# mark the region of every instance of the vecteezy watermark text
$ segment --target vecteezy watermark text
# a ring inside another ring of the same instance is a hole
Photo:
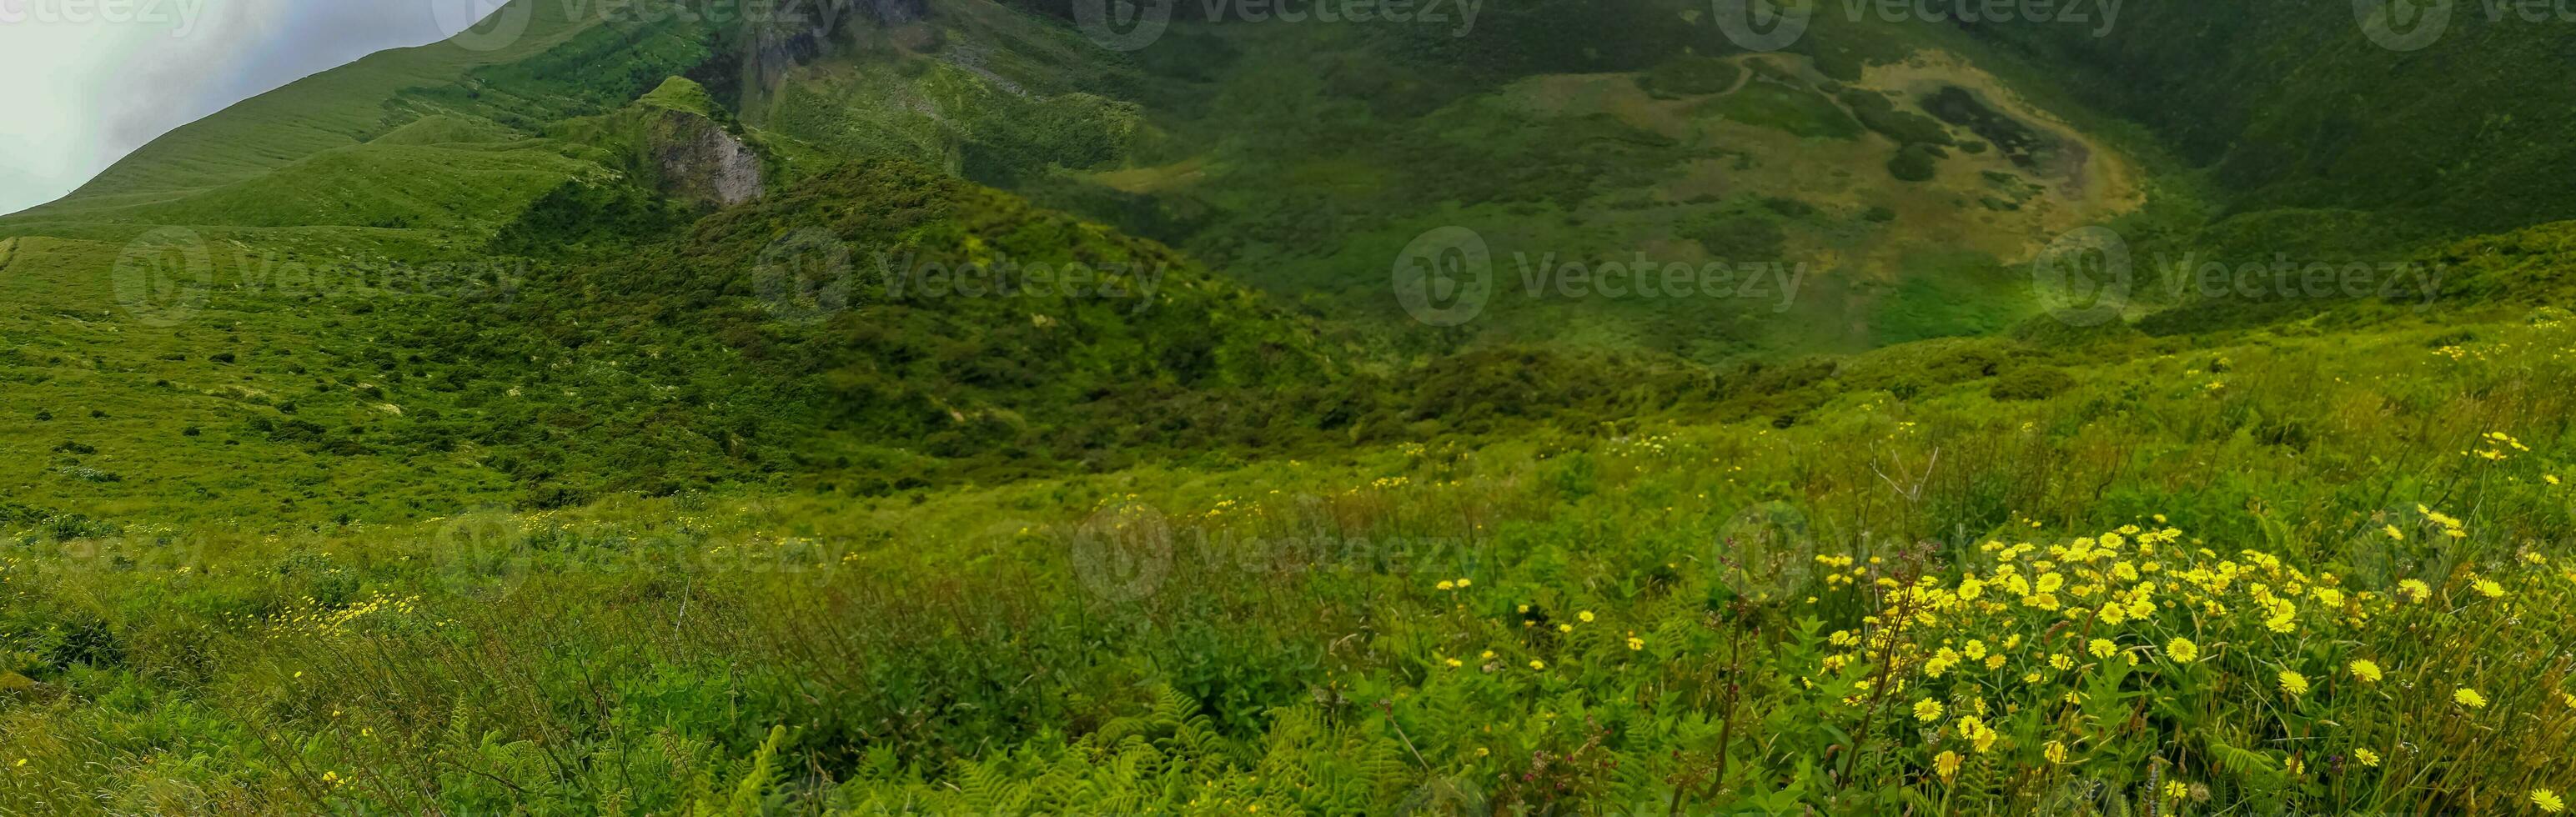
[[[2169,306],[2227,300],[2260,301],[2377,299],[2386,302],[2413,301],[2418,312],[2429,308],[2440,297],[2445,270],[2441,264],[2414,260],[2298,259],[2279,251],[2269,259],[2230,259],[2193,253],[2157,253],[2152,269]],[[2032,265],[2034,293],[2043,311],[2065,324],[2086,327],[2103,324],[2127,314],[2137,290],[2129,245],[2119,233],[2107,227],[2089,226],[2061,234],[2036,256]]]
[[[2278,252],[2271,261],[2254,260],[2234,262],[2187,253],[2172,257],[2159,252],[2156,264],[2165,289],[2177,299],[2187,296],[2203,299],[2378,298],[2391,301],[2420,299],[2419,308],[2428,307],[2440,294],[2443,268],[2439,264],[2414,261],[2300,261]]]
[[[832,31],[840,17],[852,11],[854,4],[789,0],[516,0],[424,0],[441,30],[458,32],[446,42],[470,51],[489,52],[515,46],[527,35],[542,3],[554,3],[555,10],[547,15],[550,19],[627,24],[698,23],[737,24],[811,31]]]
[[[1172,266],[1163,261],[1113,260],[1055,262],[1023,261],[1004,254],[965,260],[883,248],[861,254],[825,230],[803,229],[783,233],[764,250],[752,275],[753,290],[775,317],[788,320],[817,320],[865,302],[896,302],[959,298],[1023,298],[1057,300],[1131,301],[1130,314],[1143,312],[1156,302]]]
[[[1467,37],[1472,30],[1486,0],[1073,0],[1076,25],[1099,46],[1118,51],[1135,51],[1154,44],[1168,29],[1174,10],[1184,2],[1195,2],[1201,19],[1209,22],[1421,25],[1445,27],[1451,37]]]
[[[2107,36],[2115,25],[2124,0],[1837,0],[1846,20],[1857,23],[1866,20],[1894,23],[1918,23],[1942,25],[1971,25],[1985,23],[2051,24],[2081,26],[2093,37]],[[1711,0],[1712,18],[1722,34],[1738,48],[1765,53],[1789,48],[1802,38],[1822,0]]]
[[[224,259],[231,273],[229,283],[217,284],[217,245],[195,231],[184,227],[162,227],[143,233],[126,244],[109,271],[111,293],[117,306],[131,319],[146,326],[171,327],[186,322],[206,307],[217,292],[235,296],[309,299],[385,295],[445,297],[512,297],[531,273],[527,260],[513,258],[395,263],[382,262],[317,265],[255,252],[239,244]]]
[[[2356,22],[2366,38],[2379,47],[2392,51],[2411,52],[2430,46],[2448,32],[2457,3],[2453,0],[2352,0]],[[2576,24],[2576,0],[2478,0],[2479,11],[2489,24]]]
[[[1456,326],[1475,319],[1506,283],[1517,283],[1523,296],[1533,300],[1550,298],[1671,299],[1694,298],[1747,300],[1770,305],[1774,312],[1788,310],[1808,274],[1808,263],[1771,260],[1662,261],[1639,250],[1626,259],[1562,255],[1556,252],[1514,251],[1510,259],[1516,274],[1512,281],[1498,281],[1492,251],[1479,232],[1451,225],[1422,233],[1401,252],[1392,267],[1393,289],[1400,305],[1416,320],[1432,326]]]
[[[0,25],[18,25],[32,23],[46,25],[155,25],[168,27],[171,37],[185,37],[194,34],[207,0],[0,0]]]
[[[1169,270],[1169,264],[1116,261],[1052,263],[1041,262],[1022,263],[1004,256],[993,260],[952,263],[918,259],[916,255],[876,252],[874,266],[888,298],[897,301],[912,299],[1003,297],[1134,299],[1137,312],[1149,306]]]
[[[1848,19],[1856,21],[1869,17],[1888,22],[1915,22],[1968,25],[1983,23],[2051,23],[2088,26],[2093,37],[2106,36],[2115,24],[2124,0],[1841,0]]]
[[[1795,299],[1807,272],[1806,262],[1766,261],[1711,261],[1696,265],[1684,262],[1656,262],[1640,251],[1628,261],[1561,259],[1554,252],[1537,255],[1516,251],[1512,257],[1524,292],[1534,298],[1551,294],[1566,298],[1604,297],[1613,298],[1707,298],[1776,300],[1774,311],[1785,311]]]

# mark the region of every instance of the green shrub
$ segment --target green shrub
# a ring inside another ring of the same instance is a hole
[[[2075,382],[2072,376],[2059,369],[2044,367],[2026,367],[2013,370],[1999,377],[1988,392],[1995,400],[2016,401],[2044,400],[2055,396],[2072,387]]]

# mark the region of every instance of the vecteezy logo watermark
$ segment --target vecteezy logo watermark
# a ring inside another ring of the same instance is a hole
[[[1720,577],[1738,596],[1757,602],[1779,601],[1807,583],[1816,568],[1815,557],[1819,555],[1817,536],[1804,512],[1790,503],[1774,501],[1749,506],[1724,523],[1711,543],[1710,563],[1719,567]]]
[[[2356,19],[2365,36],[2376,45],[2392,51],[2411,52],[2427,47],[2445,35],[2449,29],[2456,0],[2353,0]],[[2487,23],[2576,24],[2576,3],[2569,0],[2479,0]]]
[[[2394,51],[2405,52],[2419,50],[2439,39],[2447,30],[2454,0],[2353,0],[2356,19],[2365,36],[2380,47]],[[2519,7],[2538,5],[2534,3],[2509,3],[2504,0],[2486,0],[2490,21],[2501,21],[2507,5]]]
[[[1100,46],[1114,51],[1129,52],[1143,49],[1159,39],[1168,27],[1172,10],[1177,0],[1074,0],[1073,5],[1078,28]]]
[[[765,247],[752,274],[754,292],[775,318],[795,322],[812,322],[849,307],[851,292],[851,249],[831,232],[814,228],[800,228],[783,234]]]
[[[1471,32],[1485,0],[1196,0],[1205,21],[1216,22],[1426,25],[1450,27],[1450,36],[1463,38]],[[1167,30],[1178,0],[1073,0],[1076,26],[1099,46],[1116,51],[1137,51],[1154,44]]]
[[[1984,23],[2043,23],[2085,26],[2093,37],[2106,36],[2115,25],[2123,0],[1839,0],[1847,20],[1856,23],[1870,18],[1881,22],[1968,25]],[[1779,51],[1796,43],[1806,32],[1819,0],[1712,0],[1713,19],[1722,34],[1739,48],[1759,52]]]
[[[1454,226],[1433,229],[1418,236],[1400,253],[1392,269],[1394,291],[1401,306],[1419,322],[1443,327],[1461,325],[1480,314],[1493,292],[1494,275],[1490,250],[1481,235],[1467,228]]]
[[[48,25],[156,25],[169,27],[171,37],[185,37],[193,34],[206,4],[205,0],[0,0],[0,25],[17,25],[31,22]]]
[[[1094,595],[1112,603],[1133,602],[1154,594],[1172,567],[1173,541],[1171,526],[1157,508],[1142,503],[1124,502],[1104,506],[1083,522],[1073,533],[1069,551],[1076,578]]]
[[[2127,244],[2118,233],[2106,227],[2090,226],[2059,235],[2033,261],[2034,291],[2045,313],[2070,326],[2087,327],[2104,324],[2118,317],[2126,309],[2133,287],[2132,264]]]
[[[1712,0],[1713,20],[1725,37],[1743,49],[1759,52],[1777,51],[1795,44],[1804,34],[1818,0],[1795,0],[1785,3],[1768,0]]]
[[[125,245],[111,271],[111,283],[117,305],[137,322],[154,327],[171,327],[186,321],[206,305],[215,275],[210,253],[202,235],[183,227],[164,227],[147,232]]]
[[[1779,261],[1657,261],[1641,250],[1626,259],[1566,257],[1554,252],[1514,252],[1510,255],[1521,294],[1531,299],[1558,298],[1659,299],[1704,298],[1776,301],[1772,311],[1785,311],[1794,301],[1808,271],[1807,263]],[[1477,317],[1497,293],[1511,290],[1497,287],[1492,251],[1481,235],[1465,227],[1449,226],[1422,233],[1399,255],[1392,271],[1394,291],[1401,306],[1418,321],[1431,326],[1457,326]]]
[[[506,0],[429,0],[433,19],[442,31],[458,31],[447,42],[470,51],[481,52],[496,51],[514,45],[526,34],[536,5],[535,1],[513,2]]]

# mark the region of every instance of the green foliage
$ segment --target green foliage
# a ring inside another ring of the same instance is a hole
[[[1939,161],[1943,155],[1937,146],[1920,143],[1903,145],[1886,164],[1888,174],[1901,181],[1920,182],[1931,180],[1936,175]]]
[[[2358,338],[2251,337],[2212,350],[2135,336],[2091,349],[2057,395],[1996,403],[1983,373],[2027,369],[2036,350],[1995,339],[1943,341],[1768,379],[1772,391],[1840,379],[1857,386],[1791,424],[1686,422],[1498,442],[1348,448],[1338,461],[1064,477],[865,501],[776,492],[613,501],[550,512],[469,514],[424,524],[271,533],[239,526],[77,525],[15,541],[0,656],[28,685],[10,701],[12,808],[206,810],[252,801],[358,810],[700,813],[1250,809],[1275,811],[1540,810],[1630,802],[1697,810],[1879,809],[1920,801],[2010,812],[2075,801],[2136,812],[2174,782],[2194,808],[2464,810],[2567,779],[2521,762],[2565,743],[2563,709],[2564,678],[2538,658],[2567,635],[2550,610],[2576,596],[2557,559],[2522,543],[2571,524],[2565,443],[2550,432],[2570,397],[2495,386],[2568,374],[2571,325],[2481,325],[2457,355],[2434,350],[2456,327],[2429,323]],[[2125,524],[2177,539],[2112,546],[2173,574],[2235,564],[2225,615],[2180,603],[2195,585],[2177,575],[2151,622],[2081,625],[1989,586],[1997,610],[1948,609],[1903,631],[1927,656],[1978,637],[2007,669],[1959,666],[1872,703],[1853,643],[1917,570],[1946,586],[1997,561],[2041,558]],[[2275,633],[2249,597],[2295,581],[2355,607],[2300,596],[2297,634]],[[1978,698],[1998,739],[1984,752],[1947,730]],[[2131,457],[2202,465],[2227,479],[2184,483]],[[2281,457],[2261,427],[2305,426],[2309,453]],[[2424,434],[2502,457],[2410,455]],[[1101,507],[1157,507],[1143,528],[1110,525]],[[1940,689],[1948,718],[1926,727],[1912,707]],[[2142,663],[2095,655],[2087,639],[2108,636]],[[2313,689],[2285,697],[2282,661],[2303,670]],[[2027,541],[2041,551],[1999,558],[1986,543]],[[2196,660],[2166,658],[2174,636],[2196,640]],[[2344,668],[2359,657],[2387,673],[2374,684]],[[2449,700],[2463,686],[2489,701],[2473,711]],[[1954,776],[1936,767],[1943,750],[1966,756]],[[2407,578],[2448,600],[2410,601]],[[1886,385],[1931,372],[1900,400]]]
[[[1496,5],[1473,38],[1433,27],[1253,28],[1180,16],[1162,48],[1107,55],[1062,26],[997,5],[950,3],[909,29],[847,21],[783,76],[749,75],[747,34],[665,17],[539,20],[524,44],[494,55],[441,46],[369,58],[172,134],[65,202],[0,223],[0,438],[12,441],[0,525],[0,811],[15,813],[1583,813],[2477,812],[2507,810],[2567,777],[2570,581],[2554,540],[2573,528],[2565,224],[2452,241],[2458,204],[2362,195],[2406,179],[2474,203],[2523,190],[2511,158],[2318,180],[2386,150],[2375,134],[2287,149],[2282,134],[2341,133],[2345,69],[2294,79],[2298,108],[2154,114],[2243,206],[2213,222],[2190,191],[2161,187],[2119,226],[2139,253],[2299,246],[2367,253],[2386,235],[2447,239],[2417,258],[2453,270],[2416,303],[2389,297],[2140,303],[2143,320],[2077,328],[2035,314],[2028,267],[2001,249],[1867,243],[1920,222],[1993,225],[2052,200],[2052,163],[2098,147],[1955,85],[1907,101],[1852,83],[1942,37],[1823,16],[1793,55],[1721,55],[1702,12],[1674,2]],[[1464,223],[1504,248],[1623,260],[1643,246],[1689,259],[1860,258],[1818,274],[1829,306],[1498,302],[1472,330],[1413,328],[1384,295],[1386,262],[1425,229]],[[178,322],[136,321],[111,275],[128,241],[163,224],[199,231],[213,286]],[[665,147],[719,131],[760,153],[768,195],[720,210],[661,174]],[[2209,56],[2185,46],[2098,45],[2138,66]],[[2191,85],[2280,59],[2268,49],[2193,68]],[[1795,164],[1806,152],[1855,148],[1854,168]],[[2063,58],[2041,36],[1979,30]],[[2109,618],[2113,594],[2163,597]],[[1966,649],[2003,660],[1928,669]],[[2484,122],[2507,148],[2530,124]]]
[[[1745,71],[1735,63],[1716,58],[1696,56],[1677,56],[1660,63],[1640,75],[1637,81],[1641,87],[1660,98],[1673,98],[1721,93],[1734,89],[1744,77]]]
[[[2052,397],[2074,385],[2074,379],[2062,371],[2046,368],[2030,368],[2017,370],[1997,380],[1989,392],[1996,400],[2037,400]]]
[[[2120,15],[2117,36],[2096,36],[2090,28],[2032,21],[1984,23],[1970,29],[1976,35],[2035,55],[2079,96],[2095,105],[2144,124],[2191,164],[2208,169],[2238,211],[2281,209],[2344,210],[2381,215],[2379,230],[2351,234],[2350,239],[2397,239],[2381,246],[2400,249],[2428,229],[2436,235],[2502,231],[2576,216],[2576,197],[2550,181],[2572,158],[2563,138],[2569,108],[2558,91],[2521,81],[2518,67],[2567,48],[2567,28],[2530,22],[2521,10],[2499,6],[2383,22],[2391,30],[2432,32],[2420,50],[2393,52],[2370,40],[2365,27],[2347,19],[2328,26],[2304,11],[2281,7],[2250,9],[2212,3],[2171,3]],[[2378,13],[2403,16],[2398,7],[2384,6]],[[2232,20],[2226,27],[2208,24],[2221,15]],[[2452,70],[2422,71],[2435,63]]]
[[[1835,97],[1846,106],[1864,127],[1881,134],[1901,145],[1920,144],[1948,146],[1954,143],[1951,135],[1939,122],[1920,114],[1898,109],[1888,95],[1859,88],[1846,88]]]
[[[1755,80],[1736,91],[1709,103],[1708,112],[1742,123],[1779,129],[1801,137],[1836,139],[1854,139],[1864,131],[1846,110],[1818,92],[1773,81]]]

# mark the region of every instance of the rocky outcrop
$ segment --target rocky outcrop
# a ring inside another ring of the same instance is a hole
[[[684,111],[665,111],[659,132],[662,136],[651,149],[665,192],[676,197],[709,201],[722,205],[732,205],[763,195],[762,157],[751,146],[706,117]]]
[[[746,74],[764,88],[774,88],[785,72],[822,54],[836,33],[854,19],[888,26],[901,25],[923,19],[928,14],[927,0],[781,0],[775,18],[754,26],[744,55]]]

